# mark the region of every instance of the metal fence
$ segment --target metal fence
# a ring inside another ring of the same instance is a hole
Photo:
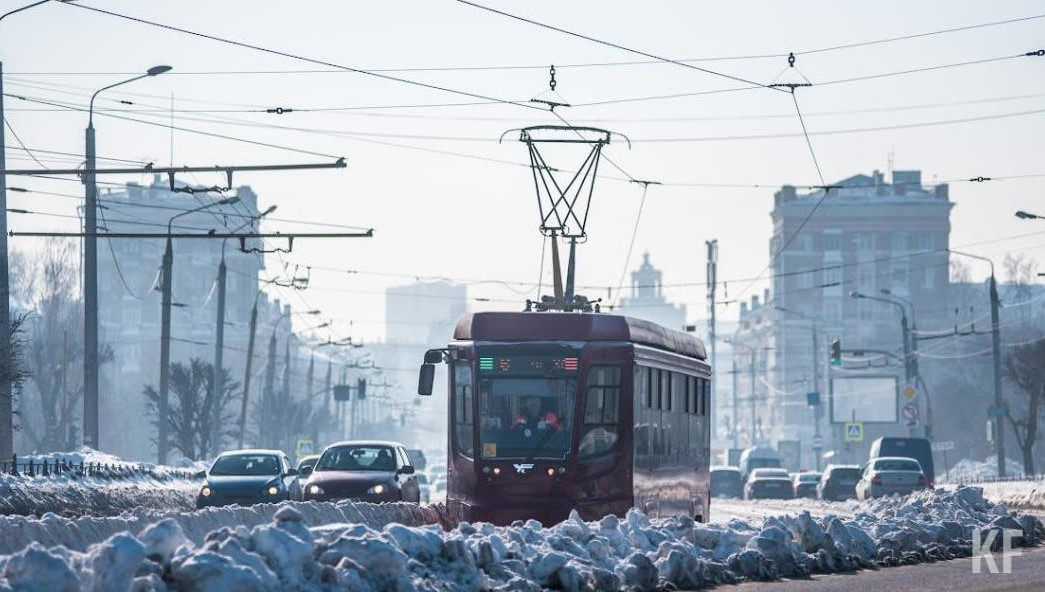
[[[1036,475],[1026,475],[999,477],[979,477],[971,479],[959,479],[946,482],[961,485],[972,485],[990,483],[1017,482],[1038,481],[1045,480],[1045,474],[1040,474]]]
[[[100,463],[74,463],[64,460],[36,460],[20,461],[16,455],[9,461],[0,461],[0,473],[25,478],[49,477],[92,478],[115,480],[146,477],[157,480],[192,479],[198,471],[165,467],[163,471],[158,471],[154,466],[143,464],[121,463],[116,464]]]

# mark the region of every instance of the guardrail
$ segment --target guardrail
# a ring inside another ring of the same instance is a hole
[[[980,477],[969,479],[948,480],[945,483],[960,485],[972,485],[990,483],[1019,482],[1045,480],[1045,474],[1037,475],[1026,475],[999,477]]]
[[[0,461],[0,473],[25,478],[50,477],[58,477],[114,479],[127,479],[137,477],[147,477],[158,480],[183,479],[193,479],[197,471],[165,467],[161,472],[151,465],[127,463],[74,463],[64,460],[53,459],[19,461],[17,455],[13,455],[11,461]]]

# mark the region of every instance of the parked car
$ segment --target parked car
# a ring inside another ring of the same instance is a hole
[[[793,497],[792,483],[786,470],[781,468],[756,468],[751,473],[744,487],[744,499],[768,498],[789,499]]]
[[[741,454],[739,466],[742,478],[745,482],[749,480],[753,470],[760,468],[779,468],[783,466],[780,454],[771,448],[758,446],[745,449]]]
[[[731,466],[712,466],[710,469],[710,488],[712,497],[721,497],[742,498],[744,493],[743,488],[743,484],[739,468]]]
[[[873,441],[870,447],[868,461],[881,457],[901,457],[915,459],[920,465],[927,482],[927,486],[932,489],[935,485],[935,477],[933,457],[930,441],[925,438],[882,437]]]
[[[817,498],[823,500],[843,500],[856,498],[856,485],[862,474],[861,468],[857,465],[832,465],[826,467],[816,487]]]
[[[304,485],[303,499],[307,501],[327,501],[343,499],[352,499],[376,503],[398,501],[420,502],[420,489],[414,467],[410,463],[405,449],[400,443],[384,441],[348,441],[330,445],[325,449]]]
[[[205,480],[196,498],[196,508],[236,504],[250,505],[300,499],[300,485],[297,479],[297,470],[293,468],[286,453],[278,450],[241,450],[221,453],[208,470],[197,475]]]
[[[821,474],[817,472],[802,472],[794,475],[792,480],[793,486],[794,498],[804,497],[813,498],[817,497],[817,486],[821,478]]]
[[[918,461],[912,458],[896,457],[880,457],[869,461],[864,467],[862,476],[856,487],[857,499],[864,500],[885,495],[898,494],[906,495],[927,487],[927,480]]]

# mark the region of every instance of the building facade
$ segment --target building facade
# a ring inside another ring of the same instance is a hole
[[[673,330],[684,331],[686,323],[686,311],[684,306],[671,303],[664,297],[663,290],[662,272],[650,263],[650,255],[646,251],[641,265],[630,273],[631,282],[629,296],[620,300],[619,309],[622,314],[656,323]]]
[[[919,327],[940,327],[948,322],[949,294],[948,257],[951,203],[947,185],[923,186],[920,171],[894,171],[889,183],[878,170],[869,175],[855,175],[824,189],[801,192],[787,185],[776,192],[772,211],[773,233],[770,243],[772,288],[742,307],[738,332],[734,335],[740,378],[743,393],[748,399],[748,416],[740,415],[743,444],[762,443],[800,448],[799,463],[811,467],[817,422],[825,451],[849,449],[843,442],[840,423],[831,423],[831,379],[865,375],[896,376],[902,388],[905,383],[900,309],[904,308]],[[831,370],[827,364],[827,342],[837,338],[845,351],[887,352],[868,356],[863,369],[860,359]],[[906,425],[867,425],[865,441],[886,433],[909,433]],[[808,406],[808,394],[818,393],[823,404],[818,408]]]

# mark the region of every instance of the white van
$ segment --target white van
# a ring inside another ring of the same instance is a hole
[[[755,446],[746,449],[742,452],[739,463],[739,467],[741,472],[742,480],[746,482],[750,474],[754,469],[761,468],[782,468],[783,464],[782,456],[776,451],[769,447]]]

